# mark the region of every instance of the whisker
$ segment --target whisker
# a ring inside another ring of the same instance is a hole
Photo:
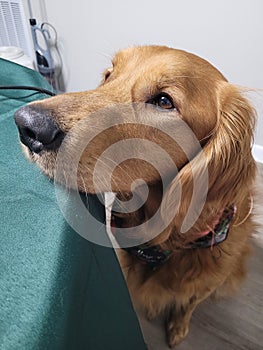
[[[82,175],[80,175],[80,177],[84,190],[86,196],[87,198],[87,193],[88,193],[84,179]]]

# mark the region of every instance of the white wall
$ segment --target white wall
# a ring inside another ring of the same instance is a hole
[[[208,60],[221,70],[228,79],[233,83],[253,88],[263,88],[263,0],[219,0],[215,1],[207,0],[133,0],[129,1],[119,0],[76,0],[69,2],[62,0],[42,0],[46,5],[46,10],[42,13],[57,28],[59,35],[59,43],[64,59],[64,73],[66,85],[68,91],[84,90],[94,88],[100,80],[100,75],[104,68],[110,64],[110,56],[120,48],[138,44],[164,44],[193,52]],[[255,142],[263,146],[263,90],[255,97],[260,115]]]

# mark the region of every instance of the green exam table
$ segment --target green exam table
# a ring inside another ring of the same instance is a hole
[[[116,350],[142,350],[146,349],[137,318],[132,306],[125,282],[113,249],[93,244],[76,233],[66,222],[58,207],[53,184],[38,169],[35,165],[28,162],[22,154],[17,131],[13,118],[14,112],[24,104],[34,100],[46,98],[45,94],[22,90],[0,90],[0,249],[0,350],[55,350],[59,349]],[[0,58],[0,85],[28,85],[51,89],[47,82],[36,72]],[[91,197],[93,211],[102,221],[104,217],[104,210],[97,198]],[[101,228],[90,225],[87,229],[95,231]]]

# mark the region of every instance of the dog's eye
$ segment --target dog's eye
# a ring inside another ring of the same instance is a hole
[[[105,79],[106,81],[109,77],[111,73],[112,72],[108,71],[105,73]]]
[[[161,93],[150,100],[146,102],[155,105],[162,109],[169,110],[174,109],[175,107],[171,97],[167,94],[165,93]]]
[[[104,73],[104,81],[106,81],[110,76],[113,70],[113,68],[111,68],[107,69]]]

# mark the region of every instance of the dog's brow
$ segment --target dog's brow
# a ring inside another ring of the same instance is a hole
[[[112,58],[111,62],[113,66],[117,66],[116,65],[124,60],[124,56],[123,53],[120,52],[118,53]]]

